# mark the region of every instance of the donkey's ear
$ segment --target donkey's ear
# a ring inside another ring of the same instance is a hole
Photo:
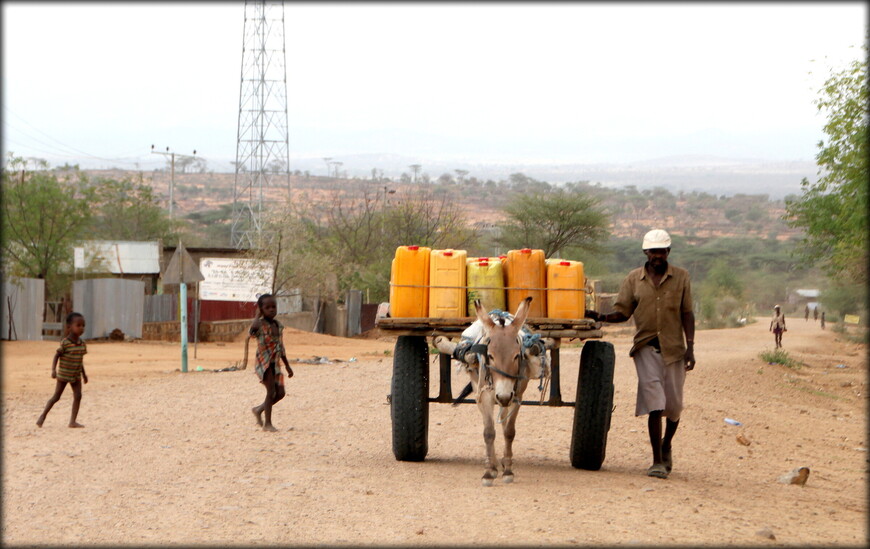
[[[521,328],[528,316],[530,309],[530,303],[533,297],[529,296],[522,301],[517,310],[512,323]]]
[[[487,328],[491,328],[495,325],[492,319],[483,307],[479,299],[476,299],[474,302],[475,309],[477,317]]]

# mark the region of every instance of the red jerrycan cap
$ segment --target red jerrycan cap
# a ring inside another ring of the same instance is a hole
[[[570,266],[571,264],[571,262],[569,261],[560,261],[559,265],[564,266]]]
[[[407,246],[408,250],[415,251],[419,249],[419,246]]]
[[[453,251],[452,250],[448,250],[443,252],[443,255],[449,257],[453,255]]]
[[[520,250],[520,253],[526,254],[530,254],[532,250],[528,248],[525,248]]]

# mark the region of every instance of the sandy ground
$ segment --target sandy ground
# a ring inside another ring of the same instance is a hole
[[[864,545],[867,541],[867,348],[842,341],[810,320],[790,319],[784,348],[805,364],[799,370],[768,364],[757,356],[774,345],[765,318],[743,329],[697,332],[697,366],[686,382],[687,406],[675,442],[673,474],[665,481],[643,475],[650,462],[645,419],[633,416],[636,378],[629,352],[630,331],[616,326],[606,328],[606,339],[617,347],[615,406],[604,466],[597,472],[572,469],[568,456],[573,408],[523,407],[518,418],[513,484],[481,487],[484,451],[481,420],[475,406],[430,405],[429,457],[422,463],[397,462],[392,455],[389,404],[393,339],[348,340],[290,331],[286,338],[291,359],[321,356],[343,360],[332,364],[297,364],[285,399],[274,408],[275,434],[259,431],[249,410],[265,393],[252,370],[214,373],[241,360],[243,343],[198,345],[196,359],[190,349],[190,373],[180,374],[179,344],[91,342],[85,362],[89,374],[79,418],[85,429],[67,429],[71,396],[65,393],[40,430],[34,423],[55,384],[48,375],[56,342],[3,342],[3,495],[2,538],[5,545],[44,544],[380,545],[487,544],[558,545],[640,544],[737,545]],[[580,347],[562,342],[563,396],[573,401]],[[777,478],[802,465],[812,469],[806,486],[781,484]],[[437,393],[437,360],[433,355],[431,393]],[[741,428],[724,423],[725,416],[744,422]],[[466,381],[453,376],[454,395]],[[735,440],[740,433],[752,442],[748,448]],[[766,529],[775,539],[758,534]]]

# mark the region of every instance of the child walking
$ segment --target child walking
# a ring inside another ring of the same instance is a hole
[[[278,430],[271,423],[272,406],[285,396],[284,379],[278,362],[279,357],[286,367],[288,378],[294,375],[286,356],[283,341],[283,325],[275,319],[277,312],[277,303],[275,297],[270,294],[262,294],[257,301],[258,311],[250,329],[250,337],[258,339],[255,370],[261,382],[266,387],[266,397],[262,404],[255,406],[252,410],[258,425],[262,426],[263,430],[273,432]]]
[[[787,331],[784,315],[781,312],[780,305],[775,305],[774,310],[774,315],[771,321],[769,331],[773,332],[775,337],[775,342],[776,348],[782,348],[782,336],[783,332]]]
[[[71,428],[81,428],[85,426],[76,422],[81,401],[82,391],[81,392],[82,380],[87,384],[88,380],[83,363],[83,355],[87,353],[86,344],[81,337],[85,330],[85,320],[82,314],[73,311],[67,316],[65,324],[65,336],[56,352],[52,363],[51,378],[56,379],[56,385],[54,394],[47,402],[44,410],[37,420],[37,426],[42,427],[48,413],[61,396],[68,383],[72,386],[74,398],[69,426]]]

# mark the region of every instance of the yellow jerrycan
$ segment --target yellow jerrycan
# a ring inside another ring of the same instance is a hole
[[[475,316],[474,300],[479,299],[487,312],[497,309],[505,310],[504,274],[501,260],[497,258],[480,257],[468,262],[467,266],[468,310],[469,316]]]
[[[519,304],[530,295],[533,299],[530,305],[529,318],[546,318],[547,307],[546,302],[546,275],[545,256],[543,250],[525,248],[518,250],[510,250],[507,255],[506,268],[507,304],[508,312],[515,314]]]
[[[398,246],[391,267],[390,296],[390,316],[397,318],[423,318],[427,316],[428,311],[430,260],[431,249],[427,247],[415,246]]]
[[[557,319],[579,319],[584,317],[585,313],[586,294],[585,290],[586,282],[583,263],[579,261],[556,259],[548,259],[546,263],[547,281],[547,317]]]
[[[430,257],[429,282],[430,288],[429,295],[428,316],[432,318],[460,318],[466,316],[466,263],[467,251],[447,249],[445,250],[432,250]]]

